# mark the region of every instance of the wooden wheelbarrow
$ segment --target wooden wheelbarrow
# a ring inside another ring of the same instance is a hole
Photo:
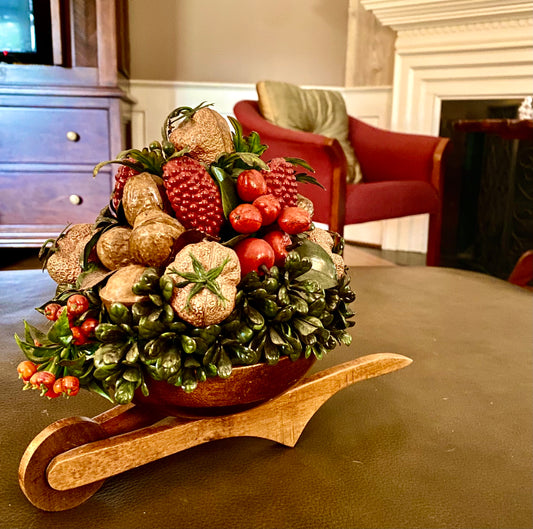
[[[107,478],[164,457],[213,440],[242,436],[251,436],[267,439],[291,447],[295,445],[308,422],[323,403],[340,390],[357,382],[389,373],[407,366],[413,361],[405,356],[391,353],[379,353],[366,356],[329,368],[301,379],[296,385],[268,401],[241,412],[211,417],[192,418],[168,417],[150,408],[133,404],[117,406],[93,418],[71,417],[56,421],[36,436],[25,451],[19,466],[19,482],[22,490],[30,502],[40,509],[47,511],[62,511],[78,506],[97,492]]]

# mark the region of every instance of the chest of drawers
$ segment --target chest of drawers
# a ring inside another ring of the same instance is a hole
[[[27,95],[0,95],[0,246],[40,246],[46,238],[55,237],[68,223],[93,222],[101,209],[107,205],[112,188],[115,166],[104,167],[95,179],[91,174],[96,163],[114,158],[122,148],[120,99],[111,92],[105,91],[101,95],[92,97]]]

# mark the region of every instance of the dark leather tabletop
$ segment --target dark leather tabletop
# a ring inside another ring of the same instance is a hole
[[[109,478],[95,495],[76,508],[61,512],[41,512],[26,499],[18,484],[18,465],[27,446],[42,429],[60,418],[75,416],[91,417],[111,407],[106,400],[83,391],[76,398],[48,400],[23,389],[15,368],[23,358],[12,336],[23,333],[23,319],[40,326],[44,318],[33,309],[52,297],[56,285],[41,271],[0,271],[1,320],[0,343],[1,376],[0,403],[1,424],[0,521],[1,528],[419,528],[531,528],[533,524],[533,436],[532,293],[501,280],[475,273],[442,268],[412,267],[364,267],[351,269],[355,293],[356,324],[351,330],[354,339],[351,346],[336,349],[313,367],[315,371],[375,352],[397,352],[414,359],[405,369],[347,387],[333,396],[316,412],[293,449],[262,439],[244,437],[212,441]]]

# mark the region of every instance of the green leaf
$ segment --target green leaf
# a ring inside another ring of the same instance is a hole
[[[217,364],[217,372],[219,377],[224,378],[228,378],[231,374],[232,370],[232,366],[231,361],[225,351],[221,347],[220,351],[220,355]]]
[[[252,167],[252,168],[256,168],[265,170],[269,170],[267,163],[262,160],[257,154],[249,152],[251,153],[237,153],[240,159],[246,164]]]
[[[65,346],[71,343],[73,338],[66,310],[64,310],[61,314],[59,318],[55,321],[48,333],[49,340],[55,343],[61,344]]]
[[[321,187],[322,189],[326,189],[316,178],[310,175],[303,173],[299,173],[295,175],[296,181],[302,183],[309,183]]]
[[[263,350],[266,362],[270,365],[276,364],[279,361],[280,355],[279,349],[273,343],[266,339]]]
[[[128,380],[123,379],[119,379],[116,384],[114,397],[116,402],[119,404],[127,404],[131,402],[133,398],[134,393],[136,384]]]
[[[104,389],[97,381],[93,380],[86,386],[91,392],[93,392],[105,398],[111,402],[113,403],[114,401],[107,390]]]
[[[15,333],[15,341],[26,357],[29,360],[36,363],[42,363],[47,360],[60,353],[61,347],[37,347],[29,344],[23,341]]]
[[[269,331],[269,335],[271,342],[275,345],[281,346],[286,344],[286,341],[275,328],[270,328]]]
[[[42,346],[46,346],[54,344],[48,338],[46,334],[37,328],[33,326],[26,321],[24,321],[25,335],[25,341],[29,343],[34,343],[34,340],[37,340]]]
[[[285,160],[290,163],[294,165],[300,166],[306,169],[311,172],[314,172],[314,169],[304,160],[299,158],[291,157],[285,157]]]
[[[228,218],[231,212],[239,203],[238,197],[233,179],[221,168],[213,164],[210,168],[211,173],[217,183],[221,193],[222,204],[225,217]]]
[[[316,326],[305,320],[300,318],[294,318],[292,321],[295,328],[298,333],[302,336],[308,336],[312,334],[317,330]]]
[[[310,260],[312,266],[310,270],[297,277],[297,281],[313,280],[317,282],[322,289],[326,289],[335,287],[338,281],[337,277],[336,268],[330,255],[318,244],[306,239],[293,251],[300,255],[301,258]]]

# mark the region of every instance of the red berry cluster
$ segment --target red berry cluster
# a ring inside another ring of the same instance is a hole
[[[51,359],[47,363],[38,364],[28,360],[21,362],[17,367],[18,375],[26,384],[24,389],[39,389],[42,395],[52,399],[61,396],[74,396],[78,394],[80,386],[78,377],[69,375],[57,377],[58,366],[57,360]],[[54,302],[48,303],[44,309],[44,315],[51,321],[57,321],[62,313],[66,311],[70,329],[73,337],[72,344],[77,345],[83,345],[91,341],[94,336],[95,330],[99,323],[98,319],[89,316],[90,304],[88,298],[81,294],[71,294],[64,306]],[[40,348],[41,344],[35,340],[35,346]]]
[[[40,390],[42,395],[51,398],[56,398],[63,395],[68,397],[77,395],[80,389],[79,378],[68,375],[63,377],[57,378],[53,372],[45,370],[39,371],[39,365],[27,360],[20,363],[17,367],[18,376],[26,383],[25,389],[29,388]]]
[[[263,227],[272,227],[276,221],[278,226],[273,228],[262,238],[251,237],[238,242],[234,249],[239,257],[242,275],[257,269],[262,264],[269,268],[274,265],[282,266],[288,253],[286,247],[292,243],[289,235],[301,233],[309,229],[311,224],[311,218],[308,212],[300,207],[288,205],[282,195],[289,191],[279,192],[280,198],[271,193],[263,172],[251,168],[240,173],[237,180],[236,188],[239,198],[244,201],[233,209],[229,216],[230,223],[235,231],[242,234],[253,234]],[[282,189],[282,183],[276,189]]]
[[[297,206],[297,183],[294,166],[283,158],[273,158],[268,164],[269,170],[260,171],[265,179],[268,188],[268,192],[274,195],[280,201],[282,208]]]
[[[212,236],[217,237],[224,222],[222,201],[219,188],[201,163],[187,156],[182,156],[168,161],[163,168],[163,177],[166,193],[177,218],[186,229],[195,229]]]
[[[111,199],[113,207],[117,210],[120,200],[122,199],[124,187],[128,179],[133,176],[139,174],[139,172],[125,165],[121,165],[118,169],[115,175],[115,184],[112,195]],[[125,161],[135,162],[134,158],[126,158]]]
[[[73,336],[73,343],[76,345],[83,345],[91,340],[94,335],[94,332],[99,323],[98,319],[90,317],[86,317],[82,321],[78,321],[89,309],[89,300],[84,296],[80,294],[73,294],[67,300],[66,305],[61,305],[57,303],[50,303],[45,306],[44,313],[46,318],[52,321],[56,321],[60,316],[62,312],[66,310],[69,322],[69,326]]]

